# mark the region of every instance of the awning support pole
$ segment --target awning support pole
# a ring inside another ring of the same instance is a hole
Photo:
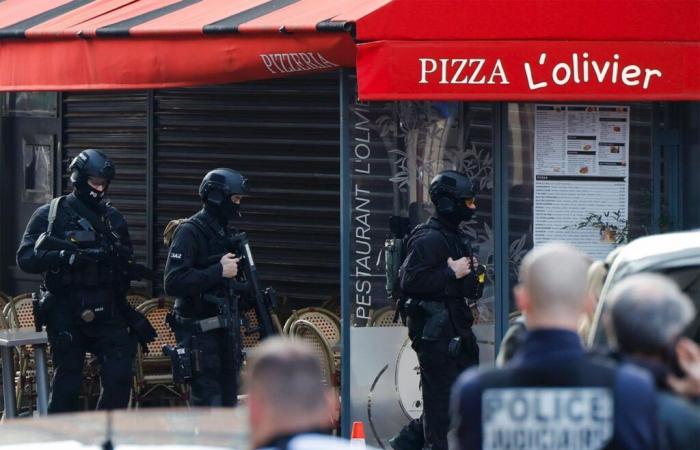
[[[340,186],[340,272],[341,329],[341,430],[342,436],[348,438],[350,434],[350,337],[351,324],[350,291],[350,216],[351,212],[350,195],[350,164],[349,157],[350,153],[349,144],[349,109],[351,101],[351,94],[354,90],[351,82],[349,69],[341,69],[340,80]]]

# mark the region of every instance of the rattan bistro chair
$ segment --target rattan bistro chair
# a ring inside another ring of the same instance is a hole
[[[15,383],[16,405],[18,411],[21,410],[21,405],[27,396],[29,401],[29,408],[33,407],[33,400],[36,396],[34,380],[35,376],[35,368],[33,348],[26,346],[16,347],[16,368]],[[7,327],[12,329],[21,328],[34,328],[34,320],[32,298],[32,293],[25,293],[12,298],[5,306],[3,310],[3,314]]]
[[[9,328],[7,320],[4,314],[4,309],[7,304],[11,301],[11,297],[0,291],[0,330],[4,330]],[[0,410],[4,411],[4,399],[0,399]],[[0,371],[2,366],[0,361]]]
[[[294,310],[291,315],[285,323],[283,330],[285,334],[292,335],[290,329],[295,322],[299,320],[305,320],[313,324],[318,330],[328,343],[332,350],[340,344],[340,319],[333,313],[327,309],[314,307],[309,307],[298,310]]]
[[[170,358],[164,355],[162,351],[163,345],[176,345],[176,340],[174,334],[165,322],[166,315],[173,309],[174,300],[166,298],[157,298],[146,301],[139,306],[138,311],[142,313],[158,333],[156,339],[148,345],[148,353],[144,354],[140,346],[138,348],[135,363],[135,374],[132,395],[132,405],[137,409],[148,399],[154,398],[162,393],[170,399],[189,404],[189,395],[185,386],[174,383],[171,368]]]
[[[147,301],[148,299],[142,295],[140,294],[131,293],[126,295],[127,302],[129,305],[135,309],[138,309],[140,305]]]
[[[399,317],[395,322],[394,320],[395,312],[395,308],[391,306],[386,306],[370,313],[370,326],[375,327],[400,327],[405,326]]]
[[[322,379],[325,384],[334,390],[336,399],[339,399],[339,391],[340,381],[333,352],[328,342],[321,331],[316,325],[309,321],[304,319],[299,319],[290,325],[289,330],[288,329],[290,338],[299,340],[309,346],[317,356],[321,366],[322,372]],[[335,429],[339,424],[339,403],[336,403],[336,410],[331,418]]]
[[[242,346],[243,350],[250,349],[254,347],[259,343],[261,339],[259,330],[248,334],[244,325],[241,325],[240,329],[241,341]],[[257,315],[253,309],[249,309],[243,313],[244,319],[247,323],[248,327],[253,329],[259,327],[259,321]]]

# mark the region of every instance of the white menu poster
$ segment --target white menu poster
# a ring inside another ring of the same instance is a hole
[[[622,229],[628,214],[629,142],[629,106],[621,106],[540,104],[535,106],[535,148],[533,232],[535,245],[554,240],[567,241],[595,258],[603,258],[614,248],[617,235],[592,226],[577,228],[589,215],[600,215],[602,221]]]

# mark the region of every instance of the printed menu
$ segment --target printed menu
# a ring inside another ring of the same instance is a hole
[[[595,258],[604,258],[614,246],[614,236],[592,227],[575,228],[591,214],[607,215],[606,221],[621,228],[625,225],[614,220],[614,213],[619,212],[624,221],[628,214],[629,142],[629,106],[589,105],[569,105],[537,104],[535,108],[535,149],[533,232],[535,244],[556,240],[563,240],[572,243]]]

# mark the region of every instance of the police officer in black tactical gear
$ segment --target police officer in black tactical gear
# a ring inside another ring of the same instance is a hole
[[[238,274],[238,264],[241,256],[229,252],[227,242],[236,231],[228,227],[230,222],[240,217],[240,204],[242,197],[248,190],[247,179],[233,169],[219,168],[207,173],[200,184],[199,193],[204,205],[200,211],[179,225],[172,239],[165,270],[165,291],[176,298],[174,315],[169,317],[169,322],[175,333],[181,354],[189,359],[181,364],[183,370],[187,371],[186,381],[191,385],[193,404],[205,406],[235,406],[237,401],[238,373],[241,357],[239,329],[240,323],[231,324],[232,318],[225,315],[220,301],[239,302],[230,287]]]
[[[17,264],[24,272],[43,274],[41,302],[35,306],[35,320],[45,322],[52,353],[54,372],[49,412],[54,413],[78,410],[83,365],[86,351],[96,355],[100,364],[101,395],[98,404],[98,410],[128,407],[132,377],[132,364],[138,340],[143,346],[155,338],[155,331],[145,318],[127,304],[126,295],[131,279],[141,279],[146,269],[133,263],[132,249],[126,222],[120,212],[102,199],[116,172],[112,163],[101,151],[90,149],[81,152],[69,166],[74,192],[37,209],[29,221],[17,254]]]
[[[409,423],[390,443],[395,450],[447,450],[448,408],[451,386],[463,370],[479,362],[479,352],[477,342],[471,328],[474,319],[469,304],[482,296],[484,282],[484,269],[473,254],[470,244],[460,229],[460,223],[474,217],[476,188],[467,176],[455,171],[442,171],[430,183],[429,194],[436,211],[428,222],[415,228],[408,237],[407,255],[401,268],[401,294],[408,299],[402,307],[411,340],[419,359],[423,400],[423,417]]]

